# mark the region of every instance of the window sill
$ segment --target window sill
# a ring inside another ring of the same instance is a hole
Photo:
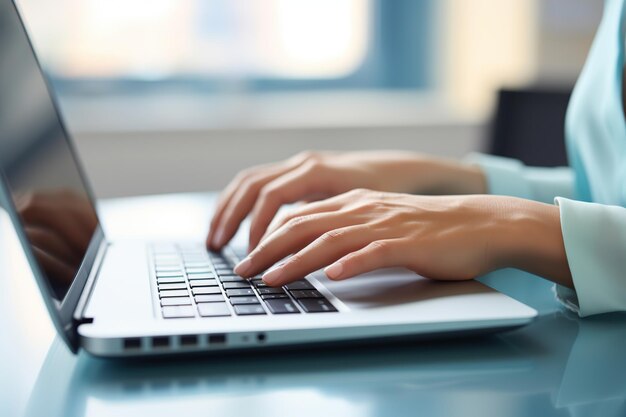
[[[102,133],[166,131],[259,130],[373,127],[393,127],[455,125],[476,125],[482,121],[461,116],[450,109],[439,94],[417,92],[334,91],[329,92],[279,93],[212,95],[180,92],[111,94],[88,95],[84,94],[68,94],[60,96],[61,106],[69,127],[75,133]]]

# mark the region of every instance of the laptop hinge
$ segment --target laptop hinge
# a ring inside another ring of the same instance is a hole
[[[91,323],[94,321],[94,317],[86,317],[85,314],[92,292],[95,287],[96,282],[108,248],[110,244],[106,239],[103,239],[98,251],[91,270],[84,287],[74,312],[73,319],[74,331],[80,324]]]

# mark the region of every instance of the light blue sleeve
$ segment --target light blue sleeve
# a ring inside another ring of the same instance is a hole
[[[555,202],[560,206],[561,225],[568,262],[572,275],[576,292],[560,287],[556,288],[557,296],[570,308],[578,312],[581,317],[613,311],[626,311],[626,211],[624,207],[576,201],[564,198],[556,198]]]
[[[473,153],[464,158],[465,162],[480,166],[486,175],[489,194],[513,196],[552,204],[555,197],[574,198],[574,174],[571,168],[567,167],[549,168],[526,166],[518,160],[514,159],[478,153]]]
[[[555,202],[560,207],[561,226],[568,264],[573,278],[575,290],[556,285],[555,292],[558,300],[566,307],[583,317],[608,312],[626,310],[626,208],[578,201],[573,200],[575,187],[574,172],[569,168],[538,168],[525,166],[518,160],[482,154],[471,154],[466,161],[480,166],[485,172],[490,194],[509,195],[549,203]]]

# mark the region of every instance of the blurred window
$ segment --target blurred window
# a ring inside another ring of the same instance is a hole
[[[57,87],[68,89],[112,88],[118,87],[125,90],[167,85],[207,90],[228,88],[249,91],[274,91],[320,89],[426,89],[432,86],[434,30],[434,0],[60,0],[20,0],[20,4],[45,66]]]

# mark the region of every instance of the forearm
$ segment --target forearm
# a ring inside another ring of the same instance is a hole
[[[556,283],[573,289],[572,275],[567,260],[561,227],[559,210],[557,206],[516,198],[510,198],[506,204],[510,204],[510,207],[501,207],[504,214],[498,227],[496,241],[500,242],[501,249],[496,260],[498,268],[507,267],[518,268],[543,277]]]
[[[445,195],[482,194],[487,193],[487,180],[485,174],[480,166],[476,165],[467,164],[454,160],[417,154],[409,154],[406,161],[409,168],[407,171],[412,179],[411,192],[418,194]]]
[[[430,168],[433,172],[436,179],[432,185],[432,194],[449,195],[474,194],[485,194],[488,192],[487,187],[487,179],[481,167],[475,165],[465,164],[454,160],[438,159],[432,159]]]

